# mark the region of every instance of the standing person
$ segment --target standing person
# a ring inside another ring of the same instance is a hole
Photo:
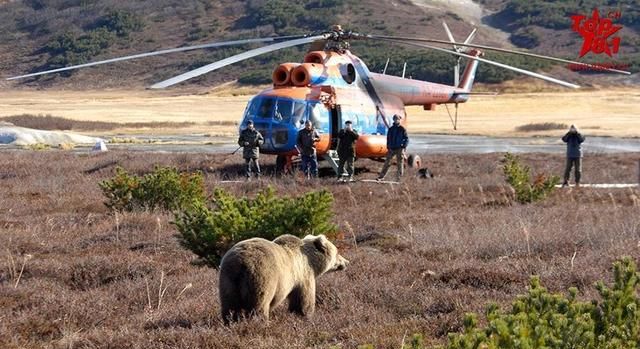
[[[571,125],[569,130],[562,138],[563,142],[567,143],[566,160],[566,165],[564,175],[563,187],[569,185],[570,173],[573,166],[575,166],[575,181],[576,187],[579,187],[582,173],[582,152],[581,145],[586,138],[580,133],[575,125]]]
[[[346,165],[347,176],[348,175],[347,181],[353,181],[355,154],[355,145],[356,141],[359,137],[358,133],[352,128],[352,122],[348,119],[345,123],[345,127],[339,131],[337,136],[338,142],[337,147],[337,151],[339,159],[338,174],[338,180],[343,181],[344,170]]]
[[[261,172],[259,162],[259,148],[264,142],[263,136],[255,129],[253,121],[249,120],[247,123],[247,128],[241,132],[238,141],[238,145],[243,147],[243,157],[246,163],[246,176],[248,180],[251,176],[253,166],[255,169],[256,177],[260,178]]]
[[[318,175],[318,164],[316,150],[316,143],[321,140],[318,132],[314,129],[311,120],[307,120],[305,123],[305,127],[298,132],[297,136],[296,145],[301,156],[301,168],[305,175],[305,177],[309,175],[309,170],[312,177],[317,179]]]
[[[396,114],[393,117],[393,125],[387,130],[387,150],[388,148],[386,159],[383,167],[377,179],[379,181],[383,180],[386,175],[391,163],[393,157],[396,156],[397,166],[397,180],[399,181],[403,174],[404,170],[404,163],[405,151],[409,141],[406,129],[400,125],[400,116]]]

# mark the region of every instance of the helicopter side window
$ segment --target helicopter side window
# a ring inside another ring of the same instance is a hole
[[[293,109],[292,118],[291,122],[295,125],[299,124],[305,115],[306,103],[302,102],[294,101],[293,105]]]
[[[314,126],[319,132],[324,131],[329,131],[329,112],[325,106],[321,103],[312,103],[308,106],[310,106],[308,118],[309,118]]]

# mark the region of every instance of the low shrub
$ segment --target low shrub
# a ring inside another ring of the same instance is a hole
[[[159,209],[174,211],[205,201],[204,181],[201,173],[180,173],[177,169],[168,167],[156,167],[153,172],[141,177],[130,174],[121,167],[117,167],[115,176],[111,179],[100,182],[99,185],[107,199],[105,204],[108,208],[120,211],[132,211],[138,209],[154,210]]]
[[[145,23],[141,17],[134,13],[122,10],[113,10],[97,21],[96,27],[105,29],[116,34],[121,37],[128,37],[133,32],[141,31],[144,27]]]
[[[52,147],[48,144],[44,143],[32,143],[34,144],[29,144],[24,146],[25,149],[37,151],[48,150]]]
[[[478,315],[473,313],[466,314],[463,322],[464,328],[462,333],[449,333],[449,342],[446,347],[437,346],[438,349],[564,349],[569,348],[592,349],[633,349],[640,348],[640,298],[637,293],[640,289],[640,276],[635,263],[631,258],[627,257],[614,263],[614,283],[610,288],[601,281],[596,284],[601,300],[583,301],[577,300],[578,289],[571,287],[568,296],[561,294],[551,294],[542,285],[538,276],[531,277],[529,289],[526,295],[519,296],[512,304],[510,313],[503,313],[495,303],[487,306],[486,321],[487,325],[482,328],[478,326]],[[425,349],[421,334],[414,334],[410,343],[405,344],[402,348]],[[365,349],[374,347],[368,344],[358,347]]]
[[[487,312],[487,326],[479,329],[476,314],[468,314],[464,321],[464,333],[450,335],[449,349],[486,348],[533,348],[564,348],[601,349],[606,348],[627,349],[640,348],[640,299],[637,292],[640,286],[640,276],[632,259],[626,258],[614,264],[614,285],[610,288],[599,282],[596,287],[602,300],[585,302],[576,300],[577,288],[570,288],[568,297],[561,294],[551,294],[542,286],[538,277],[531,278],[529,291],[514,302],[509,313],[502,313],[496,305],[489,305]]]
[[[333,215],[332,211],[333,197],[331,193],[325,190],[309,192],[297,197],[278,197],[272,187],[260,192],[253,198],[239,198],[221,189],[214,190],[211,209],[203,202],[198,202],[176,213],[174,222],[179,232],[180,243],[200,257],[209,266],[217,268],[222,257],[230,247],[239,241],[254,237],[258,237],[271,240],[283,234],[289,234],[301,237],[310,234],[332,234],[337,229],[331,222]]]
[[[567,124],[554,122],[546,122],[542,123],[531,123],[519,126],[514,129],[519,132],[533,132],[538,131],[557,130],[568,129],[569,127]]]
[[[524,28],[519,28],[516,32],[512,33],[510,37],[510,41],[517,46],[525,48],[530,49],[534,48],[540,44],[541,40],[540,36],[534,31],[529,27]]]
[[[507,182],[511,185],[515,192],[516,200],[521,203],[529,203],[546,198],[549,194],[555,190],[555,185],[559,184],[560,178],[557,176],[540,174],[536,175],[532,184],[531,179],[531,171],[530,167],[521,164],[519,158],[507,152],[503,160],[503,171]]]

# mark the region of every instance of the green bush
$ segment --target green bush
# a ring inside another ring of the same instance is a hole
[[[559,349],[570,348],[593,349],[627,349],[640,348],[640,299],[637,292],[640,286],[640,276],[632,259],[626,258],[614,264],[614,285],[610,288],[600,282],[596,285],[602,301],[581,302],[576,299],[577,289],[570,288],[568,297],[561,294],[550,294],[541,284],[537,276],[531,279],[529,291],[514,302],[509,313],[502,313],[495,304],[488,307],[487,314],[487,326],[479,329],[476,314],[469,314],[465,317],[463,334],[450,334],[449,349],[500,348],[504,349],[517,348],[538,348]]]
[[[98,28],[80,36],[76,36],[69,32],[58,36],[48,43],[45,48],[51,55],[47,62],[47,68],[56,68],[71,65],[82,64],[87,62],[93,57],[97,55],[113,44],[116,38],[115,34],[103,28]]]
[[[510,37],[511,42],[520,47],[530,49],[535,47],[540,44],[540,36],[534,31],[528,27],[526,28],[522,28],[513,33]]]
[[[515,192],[516,200],[521,203],[529,203],[544,199],[553,191],[561,179],[557,176],[546,176],[541,174],[537,175],[531,184],[531,171],[530,167],[521,164],[519,158],[507,152],[503,160],[503,171],[507,182],[511,185]]]
[[[117,167],[115,176],[111,179],[100,182],[99,185],[107,199],[105,204],[108,208],[120,211],[130,211],[140,209],[152,210],[159,209],[174,211],[205,201],[205,196],[202,173],[198,172],[194,173],[180,173],[176,168],[162,167],[156,167],[154,171],[142,177],[131,175],[121,167]]]
[[[119,37],[127,39],[130,33],[142,30],[145,24],[140,17],[132,13],[120,10],[114,10],[98,20],[93,27],[93,29],[85,33],[77,35],[69,32],[57,36],[52,41],[45,45],[44,49],[50,56],[43,68],[52,69],[72,65],[76,65],[89,62],[92,58],[98,55],[115,43]],[[70,72],[62,73],[67,76],[71,74]]]
[[[279,197],[271,187],[260,192],[253,198],[239,198],[221,189],[214,190],[211,209],[203,202],[198,202],[176,213],[174,223],[178,230],[181,244],[203,259],[209,266],[217,268],[221,258],[232,245],[239,241],[254,237],[259,237],[271,240],[283,234],[290,234],[300,237],[310,234],[332,234],[336,227],[331,223],[333,196],[328,190],[309,192],[297,197]]]
[[[115,33],[121,37],[128,37],[130,33],[140,31],[144,28],[144,23],[141,17],[133,13],[122,10],[112,10],[98,21],[96,25],[99,28],[104,28],[109,31]]]

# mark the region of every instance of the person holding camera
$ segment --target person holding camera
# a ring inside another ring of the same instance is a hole
[[[583,157],[581,145],[586,138],[580,133],[575,125],[571,125],[569,131],[562,137],[562,141],[567,144],[566,157],[566,165],[564,175],[563,187],[569,185],[570,172],[573,166],[575,169],[575,183],[576,187],[579,187],[582,173],[582,157]]]

